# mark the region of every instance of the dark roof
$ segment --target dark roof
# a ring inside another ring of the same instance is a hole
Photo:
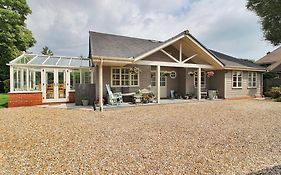
[[[268,69],[274,71],[279,71],[277,72],[281,71],[281,45],[280,47],[269,53],[257,61],[257,64],[264,65],[268,65]]]
[[[265,68],[257,64],[250,61],[250,60],[235,58],[235,57],[224,54],[217,51],[211,50],[210,48],[210,50],[223,64],[227,67],[242,67],[240,68],[246,67],[244,68],[249,67],[261,69],[263,69]]]
[[[159,41],[144,39],[130,37],[117,35],[109,34],[94,32],[90,32],[90,50],[91,48],[90,54],[93,55],[97,56],[114,57],[120,57],[125,58],[136,57],[134,56],[140,55],[152,49],[161,45],[162,43],[163,42]]]
[[[127,58],[136,57],[153,49],[183,34],[187,34],[193,38],[197,42],[210,52],[215,57],[222,63],[227,67],[234,67],[249,68],[249,67],[253,68],[264,69],[264,68],[258,65],[247,60],[239,59],[219,52],[212,50],[210,50],[205,47],[194,37],[190,35],[188,31],[181,32],[181,33],[165,41],[160,41],[130,37],[104,33],[94,32],[90,31],[90,55],[94,56],[113,57],[118,57]]]

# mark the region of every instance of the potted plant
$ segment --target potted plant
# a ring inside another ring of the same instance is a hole
[[[84,106],[88,106],[89,104],[88,96],[87,98],[86,96],[82,98],[82,105]]]

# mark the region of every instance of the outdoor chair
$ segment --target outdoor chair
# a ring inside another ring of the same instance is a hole
[[[119,92],[113,93],[108,83],[107,85],[106,83],[106,87],[108,95],[108,104],[113,105],[117,105],[121,103],[123,103],[122,94],[123,93]]]

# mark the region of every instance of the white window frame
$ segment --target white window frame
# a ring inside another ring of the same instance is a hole
[[[241,71],[232,71],[232,77],[231,75],[232,81],[231,79],[232,84],[232,88],[237,89],[242,89],[243,85],[243,72]],[[238,75],[239,72],[241,76],[241,86],[239,86]],[[233,81],[234,75],[238,76],[236,78],[236,86],[234,86],[234,79]]]
[[[201,71],[201,89],[207,88],[206,87],[206,72],[205,71]],[[198,77],[198,73],[196,70],[194,73],[194,87],[197,88],[196,79],[196,77],[198,82],[198,78],[197,75]],[[203,83],[205,84],[202,84],[202,77],[203,79]]]
[[[140,82],[139,79],[139,73],[137,73],[137,85],[132,85],[132,81],[136,81],[131,79],[133,78],[131,77],[133,74],[129,72],[129,85],[122,85],[122,69],[130,69],[130,67],[111,67],[111,77],[110,75],[111,81],[111,87],[139,87]],[[113,70],[115,69],[119,69],[119,85],[113,85]]]
[[[257,88],[257,72],[248,72],[248,88]],[[254,75],[255,77],[255,82],[254,79]]]

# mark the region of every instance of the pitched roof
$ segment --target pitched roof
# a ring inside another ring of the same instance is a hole
[[[232,56],[227,55],[223,53],[221,53],[217,51],[212,50],[210,49],[211,52],[227,67],[235,67],[248,68],[250,67],[259,69],[263,69],[265,68],[248,60],[236,58]]]
[[[257,61],[258,64],[271,64],[268,67],[268,69],[275,71],[281,71],[281,45],[280,47],[266,55]]]
[[[150,50],[161,45],[162,43],[163,42],[159,41],[144,39],[130,37],[117,35],[109,34],[94,32],[90,31],[90,54],[93,55],[98,56],[113,57],[117,57],[128,58],[137,56]]]
[[[187,34],[193,38],[201,45],[206,49],[196,38],[190,35],[188,31],[185,31],[165,41],[160,41],[145,39],[109,34],[90,31],[90,55],[94,56],[113,57],[129,58],[136,57],[153,49],[162,45],[167,42],[168,42],[177,37],[184,34]],[[264,69],[264,68],[256,64],[246,60],[236,58],[216,51],[207,49],[210,53],[227,67],[234,67],[249,68]]]

